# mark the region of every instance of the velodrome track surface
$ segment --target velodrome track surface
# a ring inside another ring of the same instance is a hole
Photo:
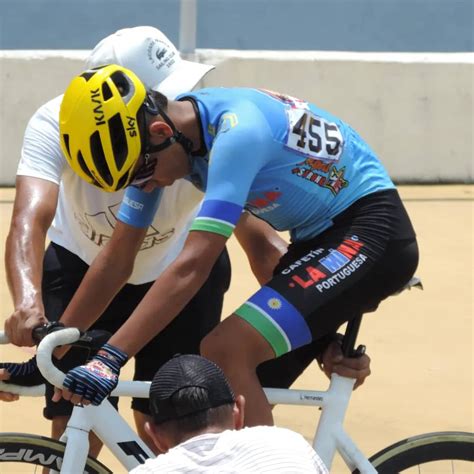
[[[372,359],[372,374],[363,386],[355,392],[346,419],[346,428],[362,450],[369,455],[390,444],[403,438],[424,432],[444,430],[473,430],[473,257],[474,186],[401,186],[400,190],[418,234],[421,258],[417,274],[423,281],[424,291],[413,290],[385,301],[377,312],[366,316],[361,329],[360,342],[367,345],[367,350]],[[42,417],[42,399],[24,398],[14,403],[0,403],[0,431],[30,432],[47,435],[49,431],[48,423]],[[233,237],[229,243],[233,275],[231,287],[225,302],[224,315],[230,314],[258,285],[249,271],[245,256]],[[278,406],[275,410],[275,423],[298,430],[308,439],[312,438],[318,415],[317,409],[311,408]],[[5,238],[8,231],[14,193],[13,189],[1,189],[0,194],[0,249],[3,256]],[[314,363],[295,384],[296,388],[326,389],[327,381]],[[2,264],[0,274],[0,302],[1,318],[7,317],[12,309]],[[0,346],[0,360],[25,360],[30,355],[20,348]],[[107,451],[99,458],[115,472],[124,471]],[[128,400],[121,400],[120,410],[132,424]],[[344,472],[340,461],[336,461],[332,472]],[[130,378],[131,372],[128,365],[123,372],[124,378]]]

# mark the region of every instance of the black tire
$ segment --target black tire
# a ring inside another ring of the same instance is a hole
[[[60,442],[46,437],[28,434],[18,433],[0,433],[0,463],[18,463],[41,466],[59,471],[65,451],[65,443]],[[112,471],[94,458],[88,457],[86,464],[86,469],[88,474],[112,474]],[[4,472],[1,467],[0,472]]]
[[[393,474],[398,473],[415,466],[421,466],[426,463],[437,461],[461,461],[474,462],[474,434],[463,432],[435,432],[407,438],[384,449],[373,456],[369,460],[378,472],[380,474]]]

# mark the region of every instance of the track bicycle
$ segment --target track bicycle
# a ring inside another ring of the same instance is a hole
[[[447,466],[454,472],[472,472],[474,465],[474,434],[463,432],[435,432],[407,438],[386,448],[369,458],[363,454],[343,428],[343,423],[353,389],[354,380],[333,374],[327,391],[285,389],[264,389],[270,403],[321,407],[321,412],[312,445],[330,470],[336,451],[340,454],[351,472],[366,474],[380,473],[385,474],[398,473],[417,466],[417,472],[449,472]],[[113,472],[103,464],[88,456],[89,443],[87,434],[92,430],[112,452],[127,472],[154,455],[119,413],[106,399],[100,406],[75,406],[64,434],[59,441],[37,435],[22,433],[0,433],[0,463],[14,462],[46,467],[52,472],[102,474]],[[67,328],[47,335],[39,344],[37,352],[38,367],[45,378],[54,385],[61,387],[65,375],[52,364],[52,352],[58,346],[84,341],[84,336],[76,328]],[[121,381],[112,394],[116,396],[148,397],[150,382]],[[343,351],[345,355],[356,356],[364,347],[354,348],[362,316],[348,323],[343,341]],[[0,382],[0,389],[24,396],[40,396],[44,394],[44,386],[26,387]],[[435,461],[446,461],[440,471],[433,466]],[[420,285],[419,279],[412,279],[407,288]],[[0,333],[0,343],[7,343],[4,333]]]

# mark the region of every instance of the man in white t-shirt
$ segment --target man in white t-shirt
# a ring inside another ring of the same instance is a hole
[[[243,428],[244,409],[245,401],[242,395],[235,396],[221,369],[214,363],[198,355],[181,355],[173,358],[162,366],[155,375],[150,390],[150,407],[153,420],[147,424],[146,428],[161,454],[132,470],[131,474],[145,474],[166,472],[193,473],[215,472],[226,473],[328,473],[326,467],[310,445],[301,435],[287,429],[267,426]]]
[[[68,165],[60,149],[58,121],[62,95],[41,106],[30,120],[26,129],[17,174],[14,210],[6,246],[6,270],[15,310],[5,323],[5,329],[11,341],[18,345],[33,345],[31,330],[37,326],[60,318],[94,258],[109,240],[115,227],[122,225],[116,217],[123,193],[105,193],[80,179]],[[180,251],[203,195],[192,184],[183,182],[164,189],[161,207],[156,214],[138,253],[130,279],[93,327],[113,332],[128,318],[156,278],[173,260]],[[174,46],[163,33],[153,27],[139,27],[121,30],[107,37],[96,46],[87,59],[87,66],[92,67],[109,63],[118,63],[134,69],[148,87],[158,89],[172,96],[192,89],[213,66],[183,60]],[[230,262],[225,251],[207,281],[191,303],[183,310],[178,322],[169,326],[164,336],[155,338],[135,359],[135,380],[150,380],[160,365],[177,352],[198,352],[200,339],[219,322],[224,294],[230,282]],[[52,389],[49,388],[44,416],[54,420],[52,434],[57,439],[62,432],[72,407],[69,402],[51,402]],[[143,423],[147,419],[148,405],[146,400],[134,399],[132,405],[140,434],[144,436]],[[71,350],[61,362],[64,371],[85,361],[78,350]],[[35,361],[19,369],[28,376],[28,368],[35,369]],[[45,252],[46,236],[51,241]],[[1,370],[0,378],[6,378],[5,370]]]
[[[89,266],[100,251],[106,252],[114,227],[128,225],[116,219],[123,192],[105,193],[79,178],[67,164],[59,145],[58,117],[62,95],[41,106],[27,125],[17,176],[14,210],[6,247],[6,271],[15,311],[6,321],[5,329],[11,341],[17,345],[33,345],[31,330],[41,324],[59,319],[70,302]],[[155,280],[181,250],[190,225],[199,207],[202,194],[189,182],[178,180],[175,184],[164,189],[159,207],[135,261],[126,262],[134,268],[129,280],[93,327],[114,333],[135,309]],[[182,60],[174,45],[155,27],[138,27],[120,30],[101,41],[88,57],[87,66],[92,67],[108,63],[117,63],[134,70],[149,88],[157,88],[171,98],[194,87],[213,66]],[[135,380],[150,380],[160,366],[176,353],[198,353],[200,339],[219,322],[224,294],[230,282],[230,262],[225,251],[219,259],[203,287],[175,320],[135,356]],[[273,269],[286,248],[286,244],[266,223],[246,214],[236,235],[246,252],[255,275],[262,284],[271,277]],[[263,386],[288,387],[328,344],[329,337],[259,367],[259,376]],[[368,374],[369,359],[343,359],[338,347],[333,345],[326,359],[325,367],[328,374],[333,370],[341,374],[358,378],[359,385]],[[53,420],[52,437],[60,438],[72,408],[69,402],[51,402],[52,388],[48,386],[44,416]],[[17,371],[11,382],[33,385],[42,381],[33,360],[26,364],[0,364],[0,380],[9,379],[9,372]],[[132,405],[139,435],[150,443],[143,428],[149,412],[147,400],[134,399]],[[83,362],[83,355],[72,349],[61,362],[64,371]],[[18,397],[0,391],[0,400],[11,401]],[[128,226],[127,234],[131,237],[143,229]],[[79,320],[68,324],[87,329],[85,324]],[[92,443],[91,454],[96,455],[99,444]],[[261,255],[273,255],[272,259],[262,260]],[[45,252],[46,236],[51,240]]]

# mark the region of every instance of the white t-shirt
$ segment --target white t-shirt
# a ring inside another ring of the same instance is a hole
[[[87,183],[77,176],[68,164],[61,150],[59,142],[59,112],[62,96],[58,96],[38,109],[30,120],[25,133],[20,163],[18,167],[17,175],[36,177],[51,181],[60,186],[57,210],[51,227],[48,232],[48,237],[55,243],[64,247],[75,254],[87,263],[91,263],[102,247],[109,239],[115,226],[117,214],[124,192],[106,193]],[[190,226],[198,210],[203,194],[190,183],[184,180],[177,180],[173,185],[165,188],[162,195],[160,206],[148,231],[137,257],[129,283],[139,284],[155,280],[160,274],[176,257],[182,249]]]
[[[268,426],[260,426],[237,430],[229,430],[216,434],[206,434],[194,437],[173,448],[166,453],[149,460],[144,464],[132,470],[130,474],[171,473],[188,473],[192,474],[205,473],[293,473],[297,474],[308,473],[324,473],[328,472],[318,455],[301,435],[287,429]]]

